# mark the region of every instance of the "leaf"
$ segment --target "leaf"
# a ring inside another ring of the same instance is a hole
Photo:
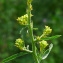
[[[22,34],[22,33],[25,29],[27,27],[25,27],[20,30],[20,34]]]
[[[38,30],[38,28],[33,28],[33,30]]]
[[[46,59],[48,56],[50,52],[53,47],[53,46],[52,42],[49,46],[49,50],[48,48],[44,53],[42,57],[42,59]]]
[[[55,35],[55,36],[43,38],[40,40],[50,40],[55,39],[61,36],[62,35]]]
[[[22,52],[15,54],[5,59],[4,59],[2,63],[4,63],[12,60],[18,57],[28,54],[28,53],[27,53]]]

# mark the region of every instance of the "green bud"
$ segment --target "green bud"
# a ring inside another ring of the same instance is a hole
[[[41,39],[43,37],[44,38],[48,36],[52,31],[53,30],[49,27],[47,26],[46,25],[42,35],[41,34]]]
[[[39,42],[40,46],[40,51],[42,51],[45,47],[46,49],[47,44],[48,45],[47,41],[43,40]]]
[[[26,13],[24,16],[18,17],[17,21],[22,25],[27,25],[28,24],[27,21],[28,15]]]
[[[18,38],[17,40],[16,38],[15,45],[15,46],[19,48],[20,50],[24,50],[25,48],[24,41],[22,39]]]

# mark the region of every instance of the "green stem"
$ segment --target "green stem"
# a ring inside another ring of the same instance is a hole
[[[31,3],[29,1],[28,6],[27,12],[28,16],[28,22],[29,26],[28,27],[29,31],[30,39],[32,43],[32,47],[33,55],[35,62],[35,63],[39,63],[36,52],[36,48],[33,35],[33,25],[31,21],[31,8],[30,10]]]

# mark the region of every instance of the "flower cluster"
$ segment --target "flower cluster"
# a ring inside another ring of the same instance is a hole
[[[48,44],[47,41],[43,40],[39,42],[40,46],[40,52],[45,48],[46,48]]]
[[[28,23],[27,24],[28,15],[26,13],[24,16],[18,17],[17,21],[22,25],[27,25]]]
[[[52,31],[53,30],[49,28],[51,27],[45,26],[45,28],[42,35],[40,36],[43,37],[47,37]]]
[[[41,36],[37,36],[36,39],[37,42],[37,39],[40,45],[40,51],[42,51],[45,47],[46,49],[47,44],[48,45],[47,41],[46,41],[42,38],[46,38],[52,31],[52,30],[49,26],[45,26],[45,28],[42,35]]]
[[[15,46],[19,48],[20,50],[24,50],[25,48],[24,41],[22,39],[18,38],[17,40],[16,38],[15,45]]]
[[[42,35],[41,36],[37,36],[36,39],[39,40],[42,38],[46,38],[52,31],[52,30],[49,26],[45,26],[45,28]]]
[[[17,18],[17,21],[22,25],[28,25],[28,14],[25,14],[25,15]],[[30,16],[32,17],[34,15],[31,14]],[[31,7],[31,9],[32,9],[32,8]]]

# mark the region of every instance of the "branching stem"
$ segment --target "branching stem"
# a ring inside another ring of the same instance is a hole
[[[28,6],[27,12],[28,16],[28,22],[29,26],[28,27],[29,31],[30,39],[32,43],[32,47],[33,55],[35,62],[35,63],[39,63],[36,52],[36,48],[33,35],[33,23],[31,21],[31,8],[30,10],[31,3],[30,2],[27,4]]]

